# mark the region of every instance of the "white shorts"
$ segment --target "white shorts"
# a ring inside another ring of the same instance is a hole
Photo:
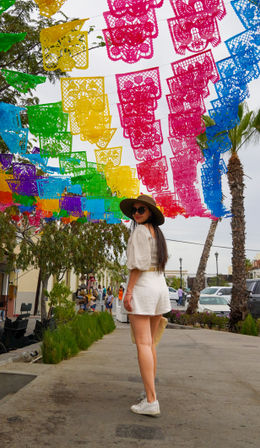
[[[132,300],[131,304],[134,311],[130,312],[126,311],[128,314],[151,315],[149,316],[164,314],[170,311],[171,307],[168,288],[165,279],[164,274],[152,271],[143,271],[136,283],[133,289]]]

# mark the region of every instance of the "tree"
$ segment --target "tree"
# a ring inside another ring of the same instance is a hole
[[[246,258],[245,261],[247,275],[249,272],[253,267],[254,266],[252,261],[250,259]]]
[[[238,151],[241,146],[257,135],[259,136],[260,126],[260,109],[256,114],[252,111],[249,111],[246,103],[241,103],[238,107],[238,116],[241,122],[227,132],[231,141],[231,156],[229,160],[227,176],[231,194],[231,206],[232,254],[233,287],[232,289],[231,310],[229,324],[230,331],[236,331],[236,326],[237,322],[244,319],[247,313],[246,271],[245,254],[245,227],[244,204],[244,194],[243,167],[238,156]],[[201,258],[196,278],[196,295],[190,302],[187,312],[194,313],[199,297],[198,291],[203,288],[202,281],[199,280],[200,275],[205,263],[207,259],[204,254],[203,249],[204,263]],[[206,133],[202,133],[197,140],[203,150],[207,150],[207,140]],[[214,120],[207,116],[203,117],[206,126],[211,126],[215,124]],[[211,228],[205,244],[206,245],[208,238],[213,243],[214,234],[210,236]],[[209,254],[209,249],[205,248],[206,254]]]
[[[13,269],[15,261],[15,255],[14,250],[16,246],[16,230],[14,226],[10,222],[10,215],[6,214],[0,212],[0,263],[4,263],[6,268],[9,273]]]
[[[68,22],[69,18],[63,13],[59,11],[60,20],[55,20],[52,18],[47,18],[39,15],[39,9],[37,5],[33,0],[23,1],[17,0],[14,6],[10,8],[0,16],[0,23],[1,33],[26,33],[26,38],[22,41],[15,44],[6,52],[1,52],[1,69],[6,69],[18,71],[29,74],[46,76],[51,83],[55,83],[55,81],[66,74],[60,70],[50,71],[45,71],[43,65],[42,52],[40,40],[40,31],[45,28]],[[19,92],[8,84],[0,72],[0,101],[16,105],[23,106],[39,103],[39,98],[36,96],[31,88],[27,94]],[[89,50],[104,46],[105,44],[101,36],[97,36],[97,41],[90,45]],[[92,25],[88,30],[89,34],[95,30]]]
[[[111,277],[111,283],[110,285],[115,293],[117,293],[121,284],[126,282],[127,280],[128,270],[126,264],[121,264],[121,262],[115,261],[111,262],[111,261],[107,263],[106,268]]]
[[[71,224],[71,232],[73,241],[72,262],[73,267],[76,274],[84,276],[92,272],[96,273],[102,269],[106,268],[108,262],[113,262],[119,263],[122,255],[125,250],[129,234],[126,226],[121,223],[110,225],[103,221],[96,223],[90,223],[84,224],[77,221]]]
[[[177,290],[180,286],[181,282],[181,279],[177,277],[173,276],[175,277],[170,278],[166,278],[166,282],[168,286],[173,288]]]
[[[42,54],[40,40],[40,33],[41,29],[66,22],[68,18],[64,15],[62,20],[55,20],[51,18],[46,18],[39,15],[37,17],[38,8],[35,2],[31,0],[25,2],[17,0],[14,6],[0,16],[0,25],[2,33],[27,33],[24,40],[15,44],[6,52],[1,52],[1,68],[18,71],[34,75],[42,75],[47,77],[52,83],[63,74],[61,71],[46,72],[43,67]],[[36,104],[40,101],[34,94],[32,88],[26,95],[12,87],[6,82],[4,77],[0,75],[0,100],[8,103],[23,106],[32,104]]]
[[[228,182],[231,194],[231,211],[232,215],[231,219],[232,239],[232,276],[233,280],[232,297],[230,305],[231,310],[229,324],[230,331],[236,331],[236,326],[239,321],[244,320],[247,314],[247,302],[248,298],[246,288],[245,227],[244,190],[244,176],[243,167],[238,155],[238,151],[241,146],[257,135],[259,136],[260,126],[260,109],[256,114],[252,111],[249,111],[246,103],[241,103],[238,108],[238,115],[240,122],[234,128],[229,131],[229,137],[232,143],[231,150],[231,156],[228,163],[228,173],[227,171]]]
[[[60,11],[60,20],[39,16],[38,7],[33,0],[23,1],[17,0],[14,6],[10,8],[0,16],[1,33],[26,33],[26,38],[12,46],[7,52],[1,52],[1,69],[6,69],[34,75],[44,75],[52,83],[67,74],[59,70],[51,71],[45,71],[43,65],[40,34],[41,29],[68,22],[68,17]],[[54,264],[52,256],[57,248],[53,243],[52,236],[53,226],[46,224],[43,220],[37,228],[30,224],[26,216],[17,217],[17,210],[12,207],[10,212],[0,213],[0,229],[4,229],[4,233],[0,238],[0,259],[4,255],[10,266],[14,264],[15,259],[14,248],[16,244],[16,240],[20,243],[19,266],[25,269],[31,263],[39,267],[41,281],[45,286],[48,275],[62,272],[63,268],[58,264],[63,260],[57,260]],[[11,87],[0,72],[0,101],[20,106],[26,106],[39,103],[39,99],[31,89],[25,94]],[[96,36],[97,41],[90,45],[89,51],[105,45],[102,36]],[[5,152],[9,149],[0,138],[0,152]],[[56,230],[55,244],[62,245],[58,234],[60,230]],[[22,119],[23,125],[27,124],[27,117],[23,114]],[[66,244],[66,232],[61,231],[60,237],[64,236]],[[36,234],[40,231],[43,238],[39,239]],[[95,31],[92,25],[87,33]],[[19,223],[13,219],[12,215],[19,219]],[[47,261],[47,254],[51,255],[51,260]],[[48,241],[51,243],[47,251]]]
[[[70,235],[70,229],[69,225],[59,223],[55,222],[49,222],[44,225],[40,234],[36,235],[33,231],[31,235],[27,233],[21,240],[19,253],[17,257],[17,267],[23,270],[27,270],[29,266],[33,266],[37,269],[39,269],[39,280],[41,283],[41,320],[46,319],[45,290],[47,289],[48,281],[51,275],[56,276],[57,280],[61,280],[67,270],[71,270],[72,264],[71,253],[72,251]]]
[[[196,312],[200,295],[200,291],[204,288],[205,284],[205,273],[208,260],[215,235],[218,223],[221,219],[215,219],[211,221],[210,226],[205,242],[199,263],[194,282],[192,287],[191,296],[187,310],[187,314],[192,314]],[[197,142],[202,152],[207,148],[207,142],[206,133],[201,133],[197,138]],[[214,124],[213,120],[209,117],[203,117],[206,127]]]
[[[118,224],[110,225],[105,222],[93,223],[83,223],[76,221],[70,224],[59,223],[52,221],[43,225],[41,232],[37,236],[33,231],[30,235],[30,229],[25,227],[17,229],[21,236],[20,251],[17,258],[17,267],[26,270],[29,266],[33,266],[39,270],[39,277],[41,284],[41,319],[46,319],[45,294],[50,276],[55,276],[58,282],[62,279],[66,271],[73,269],[77,275],[85,276],[92,272],[96,272],[106,267],[108,261],[113,261],[118,262],[126,248],[128,236],[127,228],[122,224]]]
[[[191,296],[187,310],[187,314],[192,314],[196,312],[200,295],[200,291],[204,288],[205,284],[205,272],[210,252],[213,242],[215,234],[219,219],[211,220],[210,228],[208,232],[207,237],[203,249],[196,275],[193,285],[192,289]]]
[[[55,20],[52,18],[47,18],[39,15],[39,9],[37,5],[33,0],[23,1],[17,0],[15,4],[0,16],[0,25],[1,33],[26,33],[25,39],[20,42],[15,43],[7,52],[1,52],[1,69],[6,69],[28,74],[44,76],[53,84],[62,76],[69,76],[60,70],[49,71],[45,71],[43,65],[42,50],[40,40],[40,31],[45,28],[65,23],[74,19],[70,19],[63,13],[59,11],[60,20]],[[22,107],[39,104],[40,100],[35,94],[34,89],[30,89],[27,93],[23,93],[8,84],[0,70],[0,101]],[[101,35],[96,37],[97,41],[90,44],[89,51],[106,45]],[[0,152],[4,153],[10,151],[0,136]],[[23,126],[26,126],[28,121],[27,114],[22,112],[21,117]],[[88,30],[89,34],[95,31],[95,27],[91,26]],[[32,143],[28,142],[29,147]]]

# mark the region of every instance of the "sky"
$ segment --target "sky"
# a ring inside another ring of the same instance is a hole
[[[172,76],[171,63],[180,59],[195,54],[188,52],[183,56],[176,54],[171,39],[166,19],[174,16],[169,0],[164,0],[163,6],[156,10],[159,31],[159,35],[154,41],[154,55],[152,59],[143,59],[135,64],[130,64],[120,61],[115,62],[110,60],[107,55],[106,48],[99,48],[89,52],[89,68],[85,70],[73,70],[69,76],[105,76],[105,89],[109,99],[110,111],[113,118],[111,127],[117,127],[117,131],[110,143],[109,147],[123,146],[123,155],[121,164],[135,167],[136,163],[129,141],[123,137],[116,104],[118,100],[115,77],[117,73],[126,73],[159,66],[162,90],[162,97],[158,103],[158,107],[155,113],[156,119],[160,119],[164,137],[163,154],[167,156],[168,162],[172,154],[167,138],[169,134],[168,127],[168,108],[165,95],[169,93],[166,78]],[[167,219],[162,229],[166,238],[170,257],[166,269],[179,270],[180,264],[179,259],[182,258],[183,270],[187,270],[191,274],[195,274],[210,224],[210,220],[206,218],[186,218],[179,216],[174,219]],[[239,155],[244,166],[245,182],[246,246],[247,250],[246,255],[252,261],[260,252],[259,223],[260,219],[259,200],[260,183],[259,176],[260,159],[259,142],[253,142],[240,148]],[[95,31],[89,35],[89,47],[96,37],[102,34],[102,29],[106,28],[102,13],[108,10],[107,0],[67,0],[61,9],[71,20],[75,18],[89,18],[83,29],[87,29],[91,25],[95,25]],[[232,242],[231,235],[230,218],[224,218],[218,225],[206,271],[208,275],[216,275],[216,260],[215,253],[218,252],[218,267],[219,273],[226,274],[231,263],[231,250]],[[222,42],[215,48],[208,46],[212,51],[215,62],[229,56],[224,41],[243,31],[243,26],[231,6],[230,1],[225,1],[227,15],[218,24]],[[39,86],[36,91],[41,103],[61,101],[60,83],[58,82],[53,86],[49,82]],[[249,83],[250,97],[247,102],[251,110],[257,110],[259,103],[260,79]],[[87,150],[89,161],[95,161],[94,152],[94,147],[87,142],[81,142],[78,136],[73,137],[73,150]],[[230,207],[230,195],[226,177],[223,175],[223,191],[226,207]],[[210,84],[210,95],[206,100],[206,107],[211,108],[209,101],[215,99],[216,95],[214,87]],[[169,185],[172,192],[173,186],[171,175],[171,169],[169,169]],[[147,193],[145,187],[141,185],[141,193]],[[224,159],[227,165],[229,155],[225,154]],[[54,17],[59,19],[59,12]],[[190,242],[201,243],[195,245]]]

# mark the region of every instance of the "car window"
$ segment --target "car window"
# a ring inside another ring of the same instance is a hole
[[[215,296],[213,297],[200,297],[199,302],[200,304],[205,305],[226,305],[227,303],[227,302],[224,298],[220,297],[215,297]]]
[[[215,288],[210,287],[203,289],[201,292],[201,294],[215,294],[218,290],[220,288]]]
[[[168,287],[169,291],[172,292],[176,292],[176,290],[174,288],[170,287]]]
[[[232,289],[231,287],[229,288],[222,288],[219,292],[219,294],[226,295],[231,295],[231,291]]]
[[[256,283],[255,281],[246,281],[246,287],[248,291],[253,291]]]
[[[258,282],[256,282],[254,293],[255,294],[260,294],[260,281]]]

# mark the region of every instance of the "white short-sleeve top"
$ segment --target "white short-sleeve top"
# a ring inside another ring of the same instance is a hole
[[[127,251],[127,266],[129,270],[136,269],[143,271],[147,271],[151,267],[157,267],[157,247],[156,240],[151,234],[148,228],[144,225],[140,224],[135,229],[131,235],[128,242]]]

